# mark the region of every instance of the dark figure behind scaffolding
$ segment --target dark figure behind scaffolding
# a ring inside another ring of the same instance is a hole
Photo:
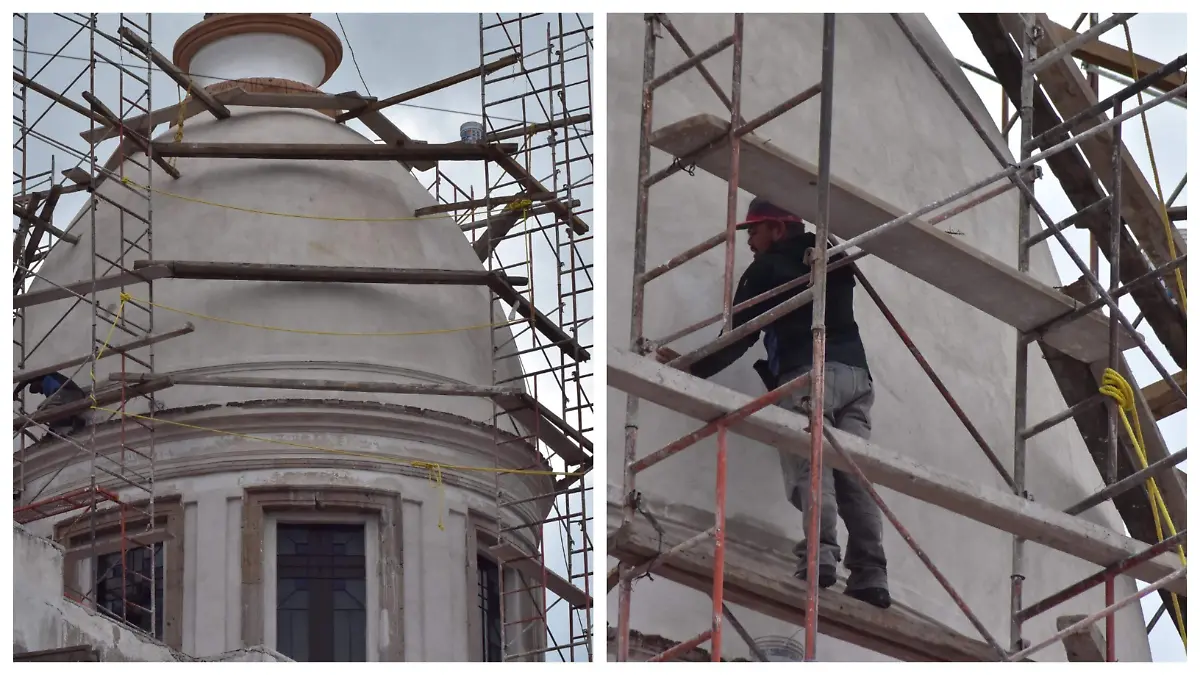
[[[14,393],[15,398],[26,386],[31,393],[45,395],[45,400],[36,408],[39,412],[85,399],[87,393],[69,378],[60,373],[56,372],[22,381]],[[68,417],[46,423],[52,433],[63,436],[82,430],[87,425],[87,417],[83,411]]]
[[[835,584],[840,551],[837,539],[837,516],[841,515],[849,534],[844,564],[850,572],[845,594],[884,609],[890,606],[880,508],[853,475],[823,465],[818,585],[825,589]],[[874,398],[873,383],[853,311],[854,267],[848,266],[828,274],[826,382],[824,413],[829,425],[865,439],[871,435],[870,411]],[[733,301],[735,305],[811,273],[807,254],[815,245],[815,235],[805,231],[802,219],[756,196],[738,229],[749,231],[749,244],[755,258],[740,278]],[[807,304],[762,329],[768,358],[753,365],[769,390],[808,373],[812,366],[812,305]],[[810,461],[782,450],[780,458],[788,502],[804,513],[809,496]],[[757,331],[690,365],[690,374],[708,379],[735,362],[759,339]],[[733,314],[733,328],[741,326],[799,293],[804,287],[798,287]],[[780,403],[786,407],[808,415],[810,387],[801,385]],[[795,577],[806,579],[806,541],[802,541],[793,549],[799,560]],[[663,349],[659,359],[668,360],[678,355]],[[834,263],[845,254],[832,257]]]

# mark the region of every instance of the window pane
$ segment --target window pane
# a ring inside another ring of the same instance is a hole
[[[165,551],[162,543],[155,543],[153,547],[153,567],[149,549],[139,546],[126,551],[123,561],[120,551],[96,557],[94,570],[97,608],[103,613],[161,639],[163,635],[165,607]],[[153,592],[151,584],[153,578]]]
[[[328,661],[366,661],[366,583],[364,526],[358,525],[305,524],[280,524],[277,529],[278,649],[295,660]],[[285,633],[291,642],[285,646]]]

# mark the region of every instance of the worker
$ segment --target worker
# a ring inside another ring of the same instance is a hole
[[[84,399],[87,395],[73,380],[57,372],[24,380],[14,394],[19,394],[21,390],[27,387],[31,393],[45,395],[46,399],[37,408],[38,412]],[[69,417],[49,422],[47,426],[54,434],[65,435],[82,430],[86,424],[87,419],[84,410]]]
[[[841,559],[837,536],[837,518],[840,513],[848,531],[845,565],[850,572],[844,594],[881,608],[890,607],[880,508],[854,475],[833,469],[823,463],[817,584],[824,589],[836,584],[837,563]],[[854,271],[848,266],[828,274],[827,281],[824,417],[826,424],[865,439],[871,434],[870,410],[874,399],[873,383],[853,310]],[[810,273],[809,255],[817,240],[798,217],[756,196],[750,204],[745,221],[737,225],[738,230],[747,230],[754,258],[740,278],[733,301],[735,305]],[[769,390],[810,372],[813,358],[812,306],[810,302],[761,329],[768,358],[753,365]],[[805,513],[809,496],[810,459],[779,451],[788,502]],[[756,331],[693,364],[687,370],[696,377],[709,378],[736,362],[759,339]],[[733,314],[734,329],[803,291],[803,284]],[[784,407],[809,414],[811,385],[802,385],[781,402]],[[802,541],[793,549],[799,560],[795,577],[807,579],[806,541]],[[667,348],[659,349],[658,360],[666,362],[679,355]],[[839,253],[831,263],[845,256]]]

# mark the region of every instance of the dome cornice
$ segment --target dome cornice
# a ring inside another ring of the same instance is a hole
[[[308,42],[320,51],[325,60],[325,70],[321,84],[328,80],[340,65],[343,54],[343,49],[337,34],[329,27],[307,14],[291,13],[267,13],[221,14],[205,14],[205,19],[183,33],[174,44],[173,63],[186,73],[190,72],[191,60],[201,49],[221,39],[237,35],[269,33],[293,36]],[[263,76],[272,75],[264,72]]]

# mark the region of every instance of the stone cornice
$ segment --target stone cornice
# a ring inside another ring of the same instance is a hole
[[[336,33],[329,27],[307,14],[269,13],[207,14],[204,20],[188,29],[176,40],[172,61],[185,73],[189,72],[192,59],[202,48],[220,39],[241,34],[268,33],[287,35],[299,38],[311,44],[321,52],[325,62],[325,71],[321,84],[330,78],[339,66],[343,55],[341,42]]]

